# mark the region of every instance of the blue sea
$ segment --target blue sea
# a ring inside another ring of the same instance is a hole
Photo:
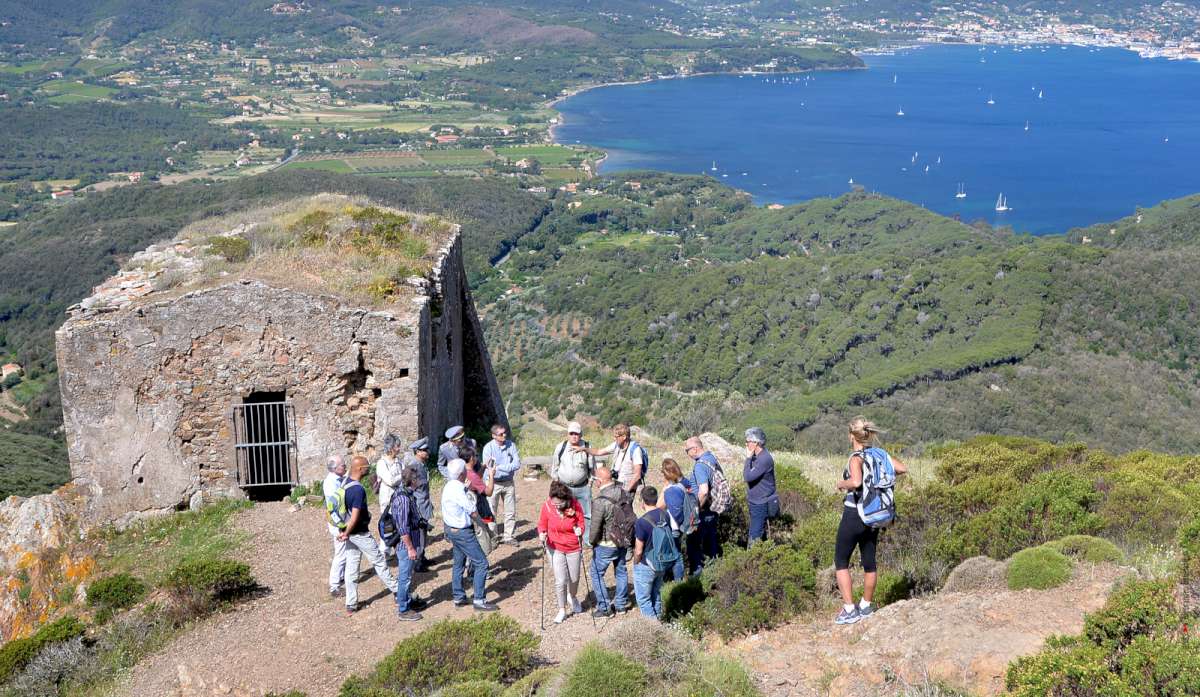
[[[938,45],[864,57],[869,69],[794,75],[706,76],[600,88],[577,95],[559,105],[565,121],[555,132],[559,143],[587,143],[608,151],[601,173],[646,168],[685,173],[704,173],[753,194],[758,203],[793,203],[816,197],[841,195],[854,183],[967,221],[984,220],[1025,232],[1048,233],[1118,218],[1165,199],[1200,192],[1200,63],[1145,59],[1125,50],[1075,47],[990,47]],[[1002,193],[1011,211],[994,211]],[[967,197],[955,197],[960,183]]]

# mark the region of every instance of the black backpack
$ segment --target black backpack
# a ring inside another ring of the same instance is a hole
[[[613,515],[607,526],[606,532],[608,540],[620,548],[627,548],[633,545],[634,537],[634,529],[637,519],[632,503],[632,497],[628,492],[621,490],[617,500],[613,502]]]

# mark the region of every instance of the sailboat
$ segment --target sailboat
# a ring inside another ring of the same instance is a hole
[[[963,183],[959,183],[957,192],[955,195],[955,199],[965,199],[967,196],[965,192],[965,188]]]
[[[936,164],[940,165],[942,161],[942,156],[938,156],[936,162]]]
[[[893,79],[893,84],[896,84],[898,80],[898,75],[894,74]]]
[[[717,166],[714,159],[711,167],[711,171],[717,171]]]
[[[1024,127],[1024,131],[1028,132],[1030,129],[1030,124],[1028,120],[1027,120]]]
[[[924,169],[924,172],[927,173],[929,172],[930,168],[929,164],[928,166],[927,164]]]
[[[849,185],[854,185],[854,181],[852,177],[851,177],[848,182]]]
[[[989,95],[989,98],[986,103],[990,106],[995,104],[995,101],[992,95]]]
[[[1039,90],[1038,95],[1038,99],[1043,99],[1044,96],[1044,92],[1041,90]]]
[[[995,209],[996,212],[1005,212],[1010,210],[1007,204],[1007,202],[1002,192],[998,197]]]
[[[902,105],[897,112],[897,116],[903,117],[905,114],[903,110]]]

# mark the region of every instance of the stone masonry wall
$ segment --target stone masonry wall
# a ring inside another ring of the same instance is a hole
[[[283,392],[295,408],[300,482],[313,481],[324,476],[324,459],[333,452],[375,452],[387,432],[409,440],[425,434],[437,441],[446,427],[463,421],[465,399],[475,401],[466,411],[488,420],[505,420],[486,350],[476,338],[478,322],[466,288],[459,237],[455,235],[441,251],[433,272],[410,299],[401,298],[384,312],[357,308],[334,296],[320,296],[244,279],[156,301],[154,293],[114,309],[102,305],[79,311],[57,332],[57,346],[65,425],[73,476],[86,498],[86,522],[125,521],[144,515],[197,504],[207,496],[239,496],[230,409],[254,392]]]

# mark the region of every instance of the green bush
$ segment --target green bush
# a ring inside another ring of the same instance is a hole
[[[1200,516],[1196,516],[1191,521],[1180,529],[1178,536],[1178,544],[1181,550],[1180,577],[1181,582],[1189,586],[1200,586]]]
[[[501,693],[501,697],[534,697],[542,687],[548,684],[551,680],[559,675],[559,671],[554,668],[547,667],[538,669],[518,680],[508,687]]]
[[[131,607],[141,600],[145,595],[147,590],[145,584],[139,579],[129,574],[119,573],[94,581],[87,589],[87,604],[102,611],[110,611]]]
[[[776,626],[802,610],[813,607],[815,603],[815,575],[811,562],[793,546],[768,541],[758,543],[748,549],[727,550],[723,556],[705,568],[701,576],[706,599],[694,607],[684,622],[685,628],[696,634],[715,629],[726,641],[738,635]]]
[[[1041,590],[1058,587],[1070,579],[1073,564],[1064,554],[1047,546],[1041,546],[1020,551],[1009,560],[1007,571],[1007,583],[1010,590],[1035,589]]]
[[[432,693],[430,697],[499,697],[504,690],[504,685],[488,680],[471,680],[473,681],[458,682],[448,685]]]
[[[1086,617],[1083,634],[1094,643],[1110,651],[1120,650],[1129,645],[1137,636],[1151,634],[1161,631],[1172,631],[1178,628],[1181,620],[1176,612],[1172,585],[1168,580],[1153,581],[1131,581],[1122,585],[1114,591],[1102,609]]]
[[[221,257],[228,262],[234,263],[244,261],[250,257],[251,247],[249,240],[238,236],[216,236],[208,240],[210,252]]]
[[[1138,636],[1129,646],[1121,660],[1121,673],[1133,688],[1141,695],[1161,697],[1180,697],[1200,695],[1200,640],[1188,637],[1175,638]]]
[[[705,599],[704,590],[699,576],[692,575],[687,577],[681,581],[672,581],[663,585],[661,593],[663,610],[661,619],[665,622],[672,621],[688,614],[695,605]]]
[[[1047,543],[1045,546],[1058,551],[1068,556],[1092,563],[1111,562],[1118,563],[1124,561],[1125,555],[1115,544],[1106,539],[1088,535],[1072,535]]]
[[[340,697],[362,697],[386,694],[425,694],[453,683],[484,680],[504,683],[517,679],[531,670],[539,639],[506,616],[497,614],[468,620],[444,620],[415,635],[400,641],[389,655],[377,664],[371,675],[347,679],[341,689]]]
[[[1037,654],[1020,658],[1010,665],[1006,675],[1006,688],[1015,697],[1045,697],[1049,695],[1110,695],[1117,697],[1125,694],[1123,681],[1111,671],[1107,663],[1108,652],[1095,644],[1071,640],[1049,642],[1047,647]]]
[[[255,588],[256,584],[248,564],[234,560],[220,558],[182,562],[166,578],[166,586],[177,595],[203,599],[213,602],[221,602],[241,597]]]
[[[669,694],[673,697],[762,697],[751,675],[743,665],[737,661],[723,656],[705,654],[698,657],[688,672],[683,683],[676,686]]]
[[[43,626],[31,636],[12,640],[0,647],[0,683],[7,682],[39,654],[47,646],[72,639],[83,635],[86,627],[80,620],[73,616],[66,616]]]
[[[648,685],[646,670],[639,664],[618,653],[606,650],[594,644],[590,644],[581,650],[567,670],[565,683],[560,693],[561,697],[638,697],[644,693]]]
[[[912,585],[908,579],[902,575],[890,572],[883,572],[878,575],[873,604],[879,607],[885,606],[909,598],[912,590]]]

